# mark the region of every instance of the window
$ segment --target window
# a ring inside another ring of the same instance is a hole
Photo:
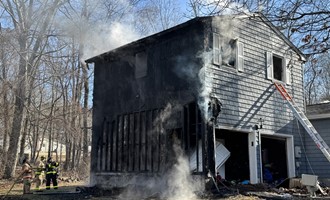
[[[238,39],[232,39],[224,37],[223,36],[220,40],[220,34],[216,33],[213,33],[213,64],[221,66],[225,66],[237,69],[239,71],[243,71],[244,69],[244,45],[243,43],[238,41]]]
[[[283,70],[284,72],[283,65],[283,59],[279,57],[273,55],[273,69],[274,79],[283,81]]]
[[[270,52],[266,52],[267,71],[267,78],[271,80],[276,80],[284,82],[288,84],[290,84],[291,77],[291,73],[289,69],[287,67],[285,58],[274,54]]]
[[[145,51],[137,53],[135,55],[135,78],[141,78],[146,76],[147,74],[147,55]]]

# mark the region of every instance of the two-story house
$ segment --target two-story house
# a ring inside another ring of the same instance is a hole
[[[303,169],[306,163],[301,155],[295,154],[295,146],[302,146],[299,134],[299,129],[292,113],[274,86],[273,81],[279,81],[284,84],[299,106],[303,109],[303,70],[304,56],[277,28],[262,15],[253,14],[249,16],[245,15],[206,17],[196,18],[174,27],[128,44],[89,59],[85,62],[95,64],[95,72],[93,102],[93,123],[91,177],[93,183],[109,187],[126,185],[132,177],[140,176],[151,178],[163,174],[175,163],[175,149],[172,145],[178,143],[185,154],[192,174],[196,177],[206,178],[209,171],[213,175],[217,171],[228,180],[242,181],[247,180],[253,184],[263,182],[263,170],[265,165],[272,165],[276,171],[276,178],[281,179],[298,176],[305,171],[296,170],[296,162],[299,158],[299,169]]]

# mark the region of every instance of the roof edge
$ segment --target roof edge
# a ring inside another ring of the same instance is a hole
[[[300,61],[305,62],[307,61],[306,57],[308,57],[298,49],[283,33],[277,28],[275,26],[265,15],[259,12],[255,12],[256,15],[254,15],[260,17],[263,22],[267,25],[282,39],[299,55],[300,59]]]
[[[115,52],[125,48],[129,46],[136,45],[142,42],[155,37],[159,37],[166,34],[176,30],[187,26],[197,21],[199,21],[205,19],[216,17],[217,16],[208,16],[204,17],[197,17],[180,24],[177,25],[168,29],[150,35],[139,39],[121,46],[90,58],[84,61],[87,63],[92,63],[103,58],[103,57],[108,55],[112,52]],[[301,62],[306,62],[306,57],[288,38],[277,28],[275,26],[266,16],[259,12],[255,12],[257,13],[246,14],[228,15],[224,15],[220,17],[237,18],[243,18],[258,17],[270,28],[286,43],[297,53],[299,57]]]
[[[155,37],[159,37],[166,34],[176,30],[187,26],[197,21],[204,20],[202,19],[212,18],[212,16],[208,16],[204,17],[198,17],[194,18],[182,23],[165,30],[149,35],[131,42],[118,47],[114,49],[108,51],[104,53],[97,55],[86,60],[84,61],[87,63],[92,63],[99,59],[103,58],[102,57],[107,55],[111,53],[111,52],[115,52],[125,48],[128,46],[136,45],[137,44],[147,40]]]

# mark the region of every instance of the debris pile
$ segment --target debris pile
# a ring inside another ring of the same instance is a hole
[[[234,197],[239,199],[238,196],[252,197],[253,196],[262,199],[310,199],[311,197],[316,198],[323,198],[321,199],[330,198],[330,188],[325,186],[321,188],[323,190],[317,190],[314,195],[311,195],[306,186],[297,184],[295,184],[292,188],[290,178],[288,180],[278,185],[264,184],[258,184],[254,185],[248,184],[240,184],[229,186],[229,190],[224,187],[219,186],[220,194],[217,194],[217,192],[213,191],[213,196],[218,197],[223,197],[232,199]]]
[[[59,177],[58,180],[64,182],[70,183],[82,181],[81,180],[79,177],[71,176],[69,177]]]
[[[276,186],[269,184],[237,184],[226,187],[222,186],[217,187],[220,190],[214,189],[207,191],[199,191],[195,192],[197,199],[216,199],[247,200],[274,199],[309,199],[311,198],[310,194],[305,186],[296,186],[292,188],[288,188],[280,186]],[[111,199],[126,199],[128,198],[123,194],[127,194],[127,188],[114,188],[110,190],[105,190],[99,187],[78,187],[76,190],[90,197],[111,197]],[[326,187],[321,188],[327,193],[324,195],[319,191],[316,192],[316,198],[325,199],[325,198],[330,199],[330,188]],[[161,200],[162,198],[159,193],[145,193],[142,199],[146,199]],[[134,187],[136,188],[129,187],[135,194],[141,193],[144,189],[140,187]]]

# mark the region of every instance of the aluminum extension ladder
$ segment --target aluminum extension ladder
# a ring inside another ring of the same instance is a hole
[[[322,138],[311,123],[306,116],[299,108],[295,103],[293,99],[282,84],[278,82],[274,82],[274,84],[276,88],[280,93],[284,99],[285,99],[287,104],[292,111],[294,115],[305,129],[310,136],[327,159],[330,163],[330,151],[329,147]]]

